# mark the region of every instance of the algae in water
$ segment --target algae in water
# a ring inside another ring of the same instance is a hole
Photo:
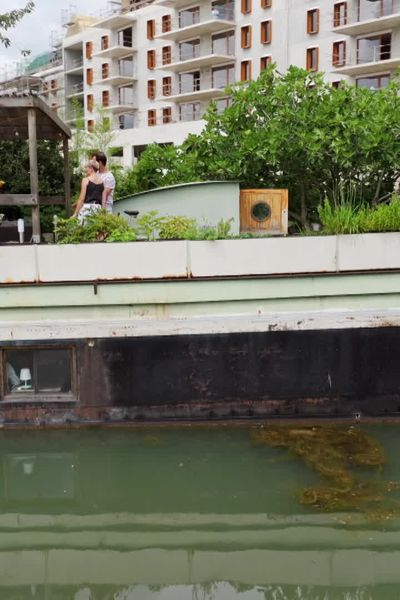
[[[363,478],[356,471],[357,466],[380,471],[387,461],[383,448],[370,434],[357,427],[346,428],[333,426],[294,427],[285,425],[261,428],[251,433],[252,441],[274,447],[286,448],[292,454],[302,459],[322,480],[321,484],[300,490],[299,498],[301,503],[326,511],[368,509],[385,500],[386,494],[398,488],[397,482],[381,482]],[[391,515],[391,510],[382,513]]]

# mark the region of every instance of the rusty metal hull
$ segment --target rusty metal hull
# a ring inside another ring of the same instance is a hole
[[[400,415],[400,327],[381,327],[376,328],[294,331],[275,331],[221,334],[156,336],[123,338],[69,339],[67,343],[74,348],[76,370],[74,400],[51,402],[7,402],[7,395],[0,404],[0,419],[5,423],[57,425],[83,423],[136,422],[145,420],[243,418],[268,417],[350,417],[357,413],[367,416]],[[2,348],[26,346],[26,342],[7,342]],[[37,341],[42,345],[60,345],[61,341]]]

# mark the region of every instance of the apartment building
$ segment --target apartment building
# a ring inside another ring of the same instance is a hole
[[[53,65],[54,69],[35,73],[40,79],[40,92],[54,108],[66,106],[61,115],[68,121],[73,120],[73,103],[78,102],[83,109],[86,126],[90,130],[96,121],[97,107],[102,106],[106,110],[115,133],[114,145],[123,148],[123,164],[131,165],[147,145],[153,142],[161,144],[181,143],[189,133],[199,133],[203,126],[202,115],[212,99],[221,111],[230,103],[225,87],[236,81],[247,81],[256,77],[273,61],[282,73],[291,65],[324,72],[327,80],[334,86],[344,79],[356,85],[377,89],[384,87],[400,64],[400,0],[122,0],[121,6],[100,17],[76,17],[68,26],[63,43],[63,61]]]

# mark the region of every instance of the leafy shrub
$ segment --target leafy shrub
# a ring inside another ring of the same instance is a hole
[[[55,231],[57,242],[62,244],[71,243],[81,243],[99,241],[114,242],[121,241],[125,242],[130,241],[135,241],[137,237],[135,232],[130,226],[128,222],[122,217],[108,213],[104,210],[100,210],[87,216],[83,225],[76,218],[66,219],[59,219]]]
[[[159,235],[160,239],[166,240],[183,239],[188,239],[188,237],[195,227],[195,220],[184,216],[173,216],[169,217],[165,217],[159,227]]]
[[[148,212],[141,215],[137,220],[135,225],[135,229],[139,238],[144,238],[149,241],[155,241],[159,235],[160,230],[165,220],[165,217],[158,216],[158,211],[152,210]]]

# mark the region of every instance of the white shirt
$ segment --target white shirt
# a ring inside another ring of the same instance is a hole
[[[109,212],[112,212],[113,201],[113,197],[115,186],[115,180],[114,175],[109,170],[105,172],[99,174],[102,181],[105,189],[109,189],[112,191],[107,198],[106,207]]]

